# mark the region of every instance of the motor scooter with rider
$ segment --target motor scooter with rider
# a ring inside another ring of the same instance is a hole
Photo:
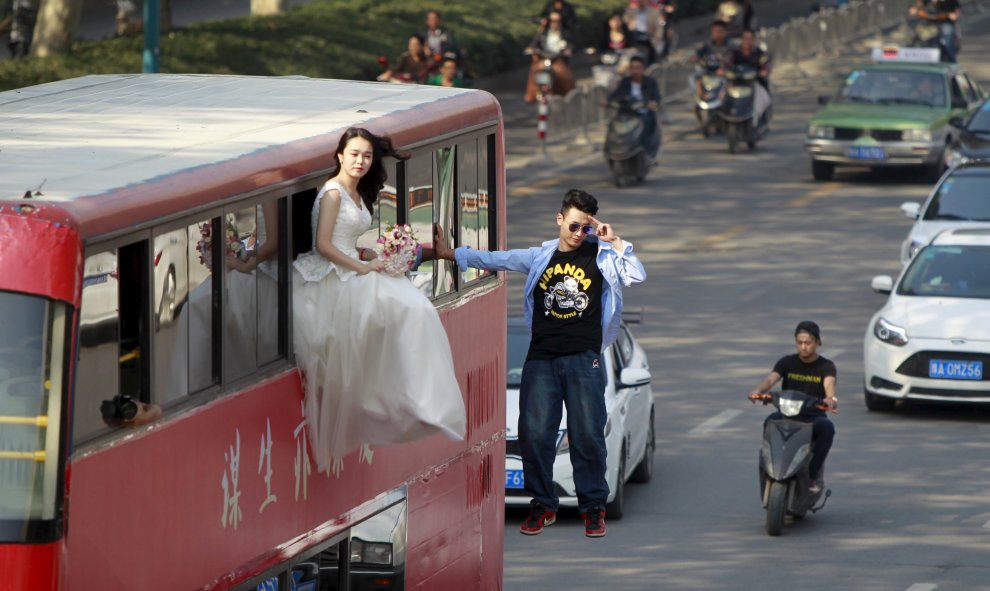
[[[955,63],[960,47],[960,38],[957,26],[957,22],[961,12],[959,0],[918,0],[909,10],[913,35],[910,46],[915,47],[939,49],[941,62]]]
[[[745,143],[751,151],[755,148],[758,142],[768,135],[772,109],[772,101],[768,88],[769,58],[763,50],[755,46],[753,32],[746,30],[740,40],[740,47],[727,52],[723,68],[727,86],[719,113],[724,122],[725,132],[730,153],[737,153],[740,143]]]
[[[524,98],[525,102],[532,102],[543,93],[542,88],[550,88],[552,94],[564,96],[574,88],[573,76],[569,66],[569,60],[572,55],[574,46],[568,32],[562,28],[562,15],[553,10],[548,17],[546,26],[542,26],[540,31],[524,52],[532,58],[530,73]]]
[[[691,58],[695,68],[691,80],[694,92],[694,113],[703,135],[707,137],[724,130],[724,119],[719,116],[726,86],[726,81],[722,67],[725,53],[729,48],[726,24],[721,21],[714,21],[711,26],[711,36],[709,41],[701,46]]]
[[[781,534],[787,517],[801,520],[809,511],[815,513],[823,508],[832,491],[824,487],[813,488],[810,473],[813,444],[813,424],[802,419],[826,409],[819,398],[795,390],[784,390],[778,393],[749,394],[750,401],[773,405],[779,409],[779,418],[774,414],[765,423],[758,463],[761,501],[766,511],[765,529],[768,535],[777,536]],[[819,479],[824,479],[824,466],[819,473]]]
[[[616,186],[622,187],[644,179],[650,167],[657,165],[661,143],[661,133],[656,111],[659,109],[660,99],[659,84],[652,78],[644,75],[645,59],[638,55],[630,59],[629,70],[630,74],[624,78],[609,97],[608,106],[609,115],[605,142],[603,150]]]

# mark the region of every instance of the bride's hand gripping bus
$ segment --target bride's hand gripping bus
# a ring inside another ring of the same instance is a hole
[[[433,223],[450,229],[447,245],[496,250],[505,246],[503,132],[500,107],[492,96],[480,91],[325,80],[171,75],[92,76],[0,93],[0,240],[0,590],[235,589],[501,589],[503,531],[505,285],[500,275],[458,271],[449,261],[426,261],[408,276],[435,304],[449,340],[468,419],[464,442],[438,436],[394,447],[364,447],[323,473],[314,466],[304,413],[301,376],[292,354],[292,260],[311,245],[310,213],[318,189],[327,179],[341,132],[354,124],[388,135],[412,157],[385,161],[389,179],[380,194],[373,227],[359,244],[371,248],[385,226],[409,223],[425,247],[431,247]],[[407,343],[428,356],[431,342]]]

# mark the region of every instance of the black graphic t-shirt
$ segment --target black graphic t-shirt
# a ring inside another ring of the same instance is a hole
[[[602,331],[601,299],[603,278],[596,260],[598,249],[597,244],[592,241],[586,241],[576,250],[569,252],[556,251],[538,281],[533,293],[534,303],[532,337],[527,360],[546,360],[587,351],[601,351]]]
[[[781,358],[774,367],[772,371],[783,377],[782,389],[799,391],[809,395],[824,399],[826,395],[824,388],[824,379],[829,376],[836,377],[837,373],[836,367],[832,361],[820,356],[814,362],[806,363],[801,360],[797,353]]]

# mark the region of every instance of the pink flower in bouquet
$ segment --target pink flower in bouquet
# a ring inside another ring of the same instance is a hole
[[[378,258],[384,262],[384,271],[388,274],[394,276],[402,276],[409,270],[415,261],[421,248],[409,224],[400,226],[391,224],[385,227],[385,231],[377,241]]]
[[[208,221],[199,225],[201,237],[196,246],[199,256],[200,263],[212,270],[212,222]],[[235,226],[232,219],[225,218],[225,233],[226,249],[225,256],[233,255],[240,259],[244,249]]]

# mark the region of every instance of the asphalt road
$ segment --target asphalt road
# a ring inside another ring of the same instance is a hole
[[[729,155],[723,138],[705,140],[693,130],[686,103],[670,106],[661,165],[638,188],[614,189],[600,154],[600,133],[591,142],[553,149],[549,158],[509,148],[508,247],[525,247],[556,236],[555,213],[566,189],[579,186],[600,199],[600,219],[613,223],[621,237],[632,241],[649,274],[648,282],[625,291],[627,308],[643,308],[645,321],[633,331],[650,356],[656,396],[658,445],[653,483],[626,487],[626,518],[608,523],[607,538],[587,540],[577,514],[567,511],[539,537],[518,534],[522,513],[507,513],[504,589],[743,590],[756,589],[941,591],[990,589],[990,408],[911,405],[888,415],[867,412],[862,399],[862,343],[868,319],[884,300],[868,288],[871,276],[898,272],[898,249],[911,223],[897,208],[905,200],[922,201],[931,187],[923,175],[910,172],[840,172],[833,183],[814,183],[802,142],[817,94],[831,94],[852,64],[865,60],[866,47],[856,44],[841,56],[794,65],[777,64],[774,132],[755,152]],[[802,319],[813,319],[823,327],[824,355],[837,362],[840,414],[832,416],[838,433],[826,470],[833,495],[824,511],[787,526],[781,538],[766,536],[755,467],[765,408],[751,406],[744,397],[780,356],[793,351],[792,328]],[[966,26],[961,62],[990,90],[988,15]],[[521,313],[521,277],[510,280],[510,313]]]

